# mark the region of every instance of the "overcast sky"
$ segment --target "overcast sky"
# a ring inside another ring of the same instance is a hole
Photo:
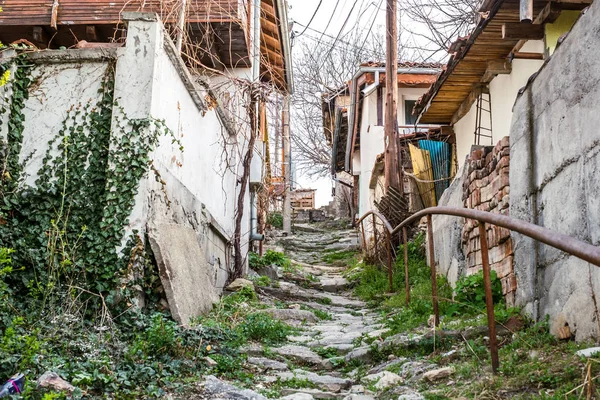
[[[308,40],[304,36],[321,37],[320,33],[314,31],[323,32],[335,38],[341,32],[340,37],[358,26],[368,28],[371,24],[385,26],[385,0],[322,0],[321,5],[316,13],[320,0],[288,0],[290,6],[289,19],[295,22],[293,29],[297,34],[302,32],[313,17],[308,30],[298,40]],[[328,178],[312,180],[298,173],[297,180],[298,187],[317,189],[316,196],[316,208],[325,205],[332,199],[331,195],[332,181]],[[322,37],[323,40],[335,40],[332,38]],[[293,120],[292,122],[292,133],[293,131]]]

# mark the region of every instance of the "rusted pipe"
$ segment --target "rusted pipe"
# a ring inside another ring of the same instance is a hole
[[[404,259],[405,281],[405,288],[406,306],[408,306],[410,302],[410,295],[409,278],[408,259],[407,236],[407,232],[406,227],[403,227],[402,232],[403,230],[403,237],[404,255]]]
[[[365,238],[364,224],[362,220],[360,222],[360,228],[362,235],[362,244],[365,255],[366,255],[367,249],[366,236]]]
[[[437,280],[437,276],[435,263],[435,257],[433,236],[432,219],[431,214],[428,214],[427,217],[428,241],[430,265],[431,272],[432,288],[432,294],[434,317],[434,323],[435,327],[439,327],[439,314],[438,299]]]
[[[481,252],[486,303],[489,337],[489,343],[493,372],[497,373],[499,366],[498,349],[496,331],[496,325],[494,311],[494,307],[489,260],[487,237],[485,223],[483,222],[479,222],[479,231]]]
[[[374,213],[372,216],[373,233],[374,237],[374,251],[373,256],[374,258],[377,257],[378,251],[378,242],[377,233],[376,216]]]
[[[359,223],[371,215],[375,215],[378,219],[382,221],[382,223],[387,230],[391,233],[393,229],[393,228],[387,220],[383,215],[376,211],[371,210],[366,213],[355,223]]]
[[[385,236],[386,236],[388,259],[387,258],[388,269],[389,291],[391,293],[393,293],[393,267],[392,246],[392,242],[390,234],[386,229],[385,231]]]
[[[392,230],[392,235],[398,233],[402,227],[407,226],[414,221],[417,221],[424,216],[433,214],[457,216],[476,220],[494,225],[500,226],[519,233],[566,252],[593,264],[600,267],[600,247],[595,246],[577,239],[528,222],[502,215],[483,211],[461,208],[437,206],[421,210],[405,220]]]

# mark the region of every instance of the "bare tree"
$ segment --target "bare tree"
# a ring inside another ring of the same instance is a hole
[[[382,30],[371,27],[367,29],[354,29],[337,39],[320,33],[306,34],[295,45],[296,56],[294,68],[295,90],[292,100],[293,131],[292,135],[295,163],[298,171],[312,177],[329,175],[331,161],[331,152],[323,131],[322,108],[322,93],[334,93],[344,88],[361,63],[368,61],[378,61],[385,60],[384,38]]]
[[[468,35],[478,21],[479,17],[478,10],[482,0],[401,0],[399,4],[399,9],[402,14],[403,25],[401,30],[404,47],[412,51],[414,60],[441,60],[447,56],[446,52],[452,42],[460,36]]]

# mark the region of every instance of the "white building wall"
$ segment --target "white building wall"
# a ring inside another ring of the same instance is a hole
[[[370,95],[365,98],[363,102],[361,126],[359,127],[360,131],[360,152],[359,154],[360,162],[353,161],[353,169],[354,175],[360,175],[359,180],[359,207],[358,214],[360,216],[374,208],[374,202],[379,199],[381,193],[369,188],[373,168],[378,155],[384,152],[384,140],[385,106],[386,91],[384,87],[383,94],[383,125],[377,125],[377,91],[373,91]],[[428,88],[399,88],[398,93],[398,125],[405,125],[405,119],[404,100],[417,100]],[[404,131],[400,128],[400,132]]]
[[[488,138],[482,138],[481,145],[495,145],[502,137],[510,135],[510,125],[512,118],[512,109],[519,90],[525,86],[530,76],[537,72],[544,62],[543,60],[529,60],[515,59],[512,63],[512,73],[498,75],[489,83],[492,107],[492,141]],[[459,164],[464,163],[465,158],[470,152],[471,146],[474,142],[474,134],[476,123],[476,103],[474,103],[468,113],[453,125],[457,143],[457,157]],[[521,51],[543,53],[544,49],[543,41],[528,41],[523,47]],[[488,126],[488,114],[484,112],[482,126]]]
[[[241,158],[247,146],[247,135],[242,129],[235,129],[233,138],[215,109],[204,107],[203,100],[208,93],[201,86],[192,84],[194,80],[181,61],[176,62],[168,50],[174,46],[165,35],[161,22],[142,19],[129,21],[128,34],[136,38],[127,41],[126,47],[114,49],[55,50],[30,54],[29,58],[35,65],[32,69],[32,77],[35,82],[23,111],[25,115],[21,161],[26,161],[24,167],[27,185],[34,185],[50,140],[60,131],[69,109],[99,101],[101,83],[112,62],[116,60],[114,97],[117,104],[113,112],[113,135],[122,132],[116,125],[124,122],[117,117],[124,115],[129,119],[146,119],[163,120],[166,126],[183,145],[183,152],[170,136],[162,136],[155,150],[150,156],[165,185],[156,182],[156,175],[151,170],[140,182],[135,204],[126,229],[125,238],[134,230],[144,233],[149,225],[155,223],[177,223],[193,227],[209,264],[214,267],[214,284],[221,289],[227,276],[227,265],[231,262],[230,241],[234,231],[235,211],[239,189],[237,177],[241,172]],[[250,224],[249,193],[247,187],[244,202],[244,216],[241,230],[244,255],[248,247]],[[249,69],[231,71],[237,78],[248,77]],[[224,141],[238,141],[238,146],[224,151]],[[6,119],[0,119],[0,133],[3,138],[6,134]],[[6,86],[0,89],[0,95],[10,89]],[[262,156],[257,157],[260,170]],[[0,99],[0,108],[4,103],[3,95]]]

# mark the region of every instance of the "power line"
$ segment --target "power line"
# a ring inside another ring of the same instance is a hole
[[[302,36],[306,31],[307,30],[314,19],[321,6],[323,2],[323,0],[320,0],[315,11],[309,21],[304,30],[299,34],[296,37]]]

